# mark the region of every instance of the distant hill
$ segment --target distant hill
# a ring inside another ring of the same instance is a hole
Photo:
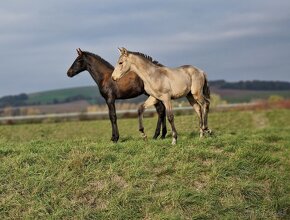
[[[95,86],[88,86],[86,87],[79,87],[64,89],[62,89],[47,91],[40,92],[28,94],[28,100],[25,102],[29,105],[54,104],[65,103],[82,100],[86,100],[91,103],[93,103],[102,104],[99,102],[102,102],[100,93],[97,87]]]
[[[221,96],[221,98],[231,103],[246,102],[256,99],[265,99],[272,95],[279,95],[286,98],[290,98],[290,82],[268,81],[257,81],[259,80],[250,81],[228,82],[224,80],[209,81],[212,94],[213,92]],[[101,96],[97,86],[88,86],[86,87],[79,87],[47,91],[28,94],[22,94],[11,96],[5,96],[0,99],[0,108],[3,108],[7,106],[22,106],[55,104],[75,102],[76,101],[84,100],[91,104],[105,104],[105,99]],[[126,102],[135,103],[139,103],[146,99],[145,95],[132,99],[125,100]]]
[[[78,87],[63,89],[53,90],[34,93],[28,94],[22,94],[10,96],[5,96],[0,99],[0,108],[3,108],[7,106],[17,107],[18,106],[46,105],[53,104],[58,104],[74,102],[84,100],[91,104],[105,104],[105,99],[101,95],[97,86],[87,86],[85,87]],[[146,99],[144,95],[131,99],[126,99],[126,102],[133,103],[138,103]]]

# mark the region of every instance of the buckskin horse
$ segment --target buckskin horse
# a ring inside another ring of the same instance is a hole
[[[142,79],[144,83],[145,91],[150,95],[143,105],[139,106],[139,130],[142,136],[146,137],[144,130],[142,119],[143,114],[146,108],[158,102],[158,100],[162,101],[166,109],[167,116],[172,129],[172,144],[176,144],[177,140],[177,132],[174,123],[174,115],[173,115],[171,99],[175,99],[186,96],[187,99],[197,113],[199,118],[200,130],[200,137],[203,137],[206,133],[210,134],[211,132],[207,125],[207,120],[210,102],[210,92],[205,72],[191,65],[186,65],[174,68],[171,68],[161,65],[149,56],[138,52],[129,51],[123,48],[119,49],[120,55],[112,75],[113,80],[118,80],[123,78],[121,77],[126,77],[126,74],[132,71],[136,72],[138,76]]]
[[[143,82],[138,76],[135,72],[131,71],[124,77],[120,80],[116,82],[112,80],[111,76],[113,72],[114,68],[111,64],[99,56],[95,54],[88,52],[83,51],[78,48],[77,50],[78,56],[68,70],[66,74],[70,77],[72,77],[83,71],[88,71],[93,79],[97,84],[99,88],[100,93],[106,101],[109,111],[109,117],[111,122],[112,130],[112,136],[111,140],[114,142],[117,142],[119,138],[119,133],[117,123],[117,119],[115,105],[115,99],[128,99],[136,97],[142,94],[148,95],[145,91]],[[155,133],[153,137],[155,139],[160,135],[161,125],[162,127],[162,131],[161,138],[165,138],[167,132],[166,125],[166,117],[165,108],[162,102],[156,102],[155,107],[158,114],[158,119],[156,128]]]

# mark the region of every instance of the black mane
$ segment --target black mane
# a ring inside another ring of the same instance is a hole
[[[87,51],[83,51],[84,54],[89,55],[94,57],[101,62],[107,67],[111,69],[114,69],[114,66],[113,66],[107,61],[98,55],[95,54]]]
[[[155,61],[152,57],[142,53],[138,52],[135,52],[129,51],[127,52],[135,55],[138,55],[146,59],[156,65],[160,67],[164,67],[164,65],[160,63],[156,60]]]

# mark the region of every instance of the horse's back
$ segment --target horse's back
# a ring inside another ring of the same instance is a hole
[[[164,67],[159,67],[155,73],[155,77],[161,79],[162,83],[156,84],[160,80],[153,81],[156,86],[157,90],[166,91],[167,94],[170,94],[173,99],[179,98],[185,96],[190,92],[194,95],[199,96],[202,94],[202,90],[205,80],[204,76],[204,72],[198,68],[190,65],[185,65],[178,67],[174,68]]]
[[[204,71],[192,65],[185,65],[181,66],[178,68],[182,69],[187,72],[192,76],[195,77],[201,75],[205,74],[204,73]]]

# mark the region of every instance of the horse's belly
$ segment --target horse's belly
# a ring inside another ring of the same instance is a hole
[[[175,99],[186,96],[190,91],[190,84],[186,83],[180,84],[178,86],[178,83],[174,83],[174,85],[172,85],[171,98],[174,99]]]
[[[177,99],[185,96],[191,91],[189,90],[182,90],[184,91],[176,92],[172,93],[171,98],[173,99]]]

